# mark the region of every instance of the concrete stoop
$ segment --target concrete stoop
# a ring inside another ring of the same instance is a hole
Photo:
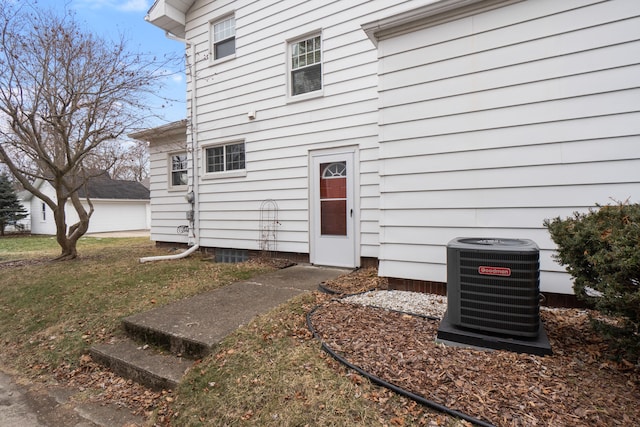
[[[173,354],[165,354],[151,346],[143,346],[132,340],[126,339],[121,341],[93,346],[90,351],[93,360],[106,366],[119,375],[144,385],[154,390],[173,389],[177,387],[189,368],[193,365],[193,361]]]
[[[198,316],[198,305],[190,298],[165,307],[122,319],[122,326],[128,338],[91,346],[90,353],[93,360],[107,367],[117,374],[157,391],[176,388],[185,374],[195,361],[209,354],[214,346],[223,336],[218,336],[206,342],[200,341],[189,335],[181,334],[182,329],[179,325],[194,316]],[[176,312],[175,307],[180,307]]]
[[[196,360],[210,354],[219,342],[239,327],[247,324],[255,317],[270,310],[299,294],[316,290],[319,284],[347,273],[345,269],[304,265],[296,265],[253,278],[249,281],[239,282],[123,319],[122,326],[130,338],[106,344],[95,345],[89,350],[92,358],[122,376],[133,380],[155,390],[172,389],[178,386],[183,376]]]

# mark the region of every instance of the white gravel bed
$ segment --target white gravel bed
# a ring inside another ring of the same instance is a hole
[[[391,290],[382,290],[378,291],[371,291],[364,293],[347,297],[341,300],[344,302],[388,309],[404,312],[428,316],[443,317],[447,307],[447,298],[444,296],[415,292]]]

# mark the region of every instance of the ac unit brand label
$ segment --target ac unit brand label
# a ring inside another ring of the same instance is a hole
[[[478,273],[482,275],[487,275],[507,277],[511,276],[511,269],[504,267],[482,266],[478,266]]]

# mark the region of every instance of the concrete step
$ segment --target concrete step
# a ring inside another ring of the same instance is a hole
[[[94,360],[107,366],[120,375],[157,390],[175,388],[193,361],[188,359],[200,359],[211,353],[219,342],[239,327],[248,323],[258,315],[271,309],[299,294],[317,289],[318,284],[345,273],[345,269],[297,265],[260,276],[247,281],[238,282],[148,311],[130,316],[122,320],[123,327],[130,338],[109,344],[92,346],[90,353]],[[133,340],[151,344],[145,350]],[[153,349],[158,347],[171,354],[163,354]]]
[[[211,351],[212,347],[212,343],[202,341],[195,337],[183,334],[180,329],[165,328],[165,323],[160,322],[150,324],[146,322],[146,315],[144,316],[137,316],[123,319],[121,323],[128,336],[136,340],[150,344],[161,348],[177,356],[193,359],[199,359],[208,355]]]
[[[164,354],[151,347],[142,347],[137,342],[127,339],[110,343],[91,346],[90,353],[95,361],[108,367],[119,375],[133,380],[154,390],[171,389],[176,388],[189,368],[193,365],[194,361],[171,354]]]

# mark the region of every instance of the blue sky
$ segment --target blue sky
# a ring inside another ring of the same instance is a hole
[[[151,53],[158,56],[171,53],[184,58],[185,44],[165,38],[164,31],[145,21],[144,18],[154,0],[36,0],[38,5],[48,9],[52,9],[63,13],[65,9],[73,11],[79,24],[101,37],[117,39],[121,33],[126,37],[129,50],[136,52]],[[158,101],[158,108],[154,110],[161,118],[149,124],[154,127],[170,122],[184,119],[186,115],[186,87],[183,61],[173,70],[167,70],[167,76],[164,86],[167,97],[179,101],[166,103],[164,108],[159,107],[162,101]]]

